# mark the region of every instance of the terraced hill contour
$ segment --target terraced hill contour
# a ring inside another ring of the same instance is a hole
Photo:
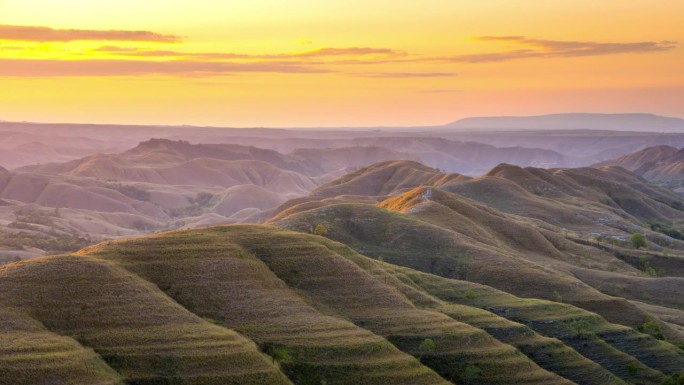
[[[235,225],[157,234],[141,238],[115,241],[91,247],[72,255],[37,258],[0,267],[0,311],[6,331],[0,363],[0,383],[11,377],[13,384],[55,383],[208,384],[611,384],[657,384],[684,365],[684,351],[630,328],[610,323],[598,315],[567,304],[514,296],[487,286],[442,277],[368,258],[344,245],[319,236],[297,233],[267,226]]]

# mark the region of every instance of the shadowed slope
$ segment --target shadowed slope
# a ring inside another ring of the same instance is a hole
[[[536,218],[562,227],[583,229],[590,226],[622,229],[626,230],[642,221],[653,221],[684,220],[684,212],[679,210],[682,204],[680,198],[671,192],[657,187],[648,185],[646,181],[623,169],[613,167],[598,169],[587,168],[567,169],[549,169],[523,168],[502,163],[483,176],[455,185],[444,187],[449,191],[457,193],[491,206],[505,212]]]
[[[350,204],[337,204],[297,214],[275,222],[279,226],[306,232],[316,223],[323,224],[328,229],[327,236],[350,246],[359,252],[391,263],[450,278],[465,279],[496,287],[505,291],[528,297],[554,299],[554,292],[560,293],[566,301],[598,311],[615,322],[621,322],[635,326],[641,325],[647,315],[624,300],[606,296],[582,282],[570,274],[551,265],[554,259],[538,256],[537,261],[525,258],[517,252],[497,245],[498,239],[484,243],[465,235],[404,215],[392,213],[372,205]],[[547,248],[554,247],[542,235],[524,226],[519,227],[538,237],[538,241]]]

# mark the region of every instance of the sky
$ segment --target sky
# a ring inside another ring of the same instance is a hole
[[[0,120],[18,121],[227,126],[242,127],[409,126],[438,125],[469,116],[528,115],[568,112],[646,112],[684,118],[684,0],[478,0],[325,0],[115,0],[0,0]]]

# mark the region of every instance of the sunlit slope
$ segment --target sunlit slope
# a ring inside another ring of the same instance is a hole
[[[411,161],[377,164],[322,186],[308,197],[286,203],[269,223],[304,232],[314,232],[319,224],[329,238],[345,243],[365,255],[433,274],[486,284],[517,295],[568,302],[600,314],[613,322],[639,328],[652,317],[659,322],[667,339],[684,341],[678,327],[672,327],[630,301],[641,301],[678,310],[682,280],[679,270],[681,256],[678,250],[668,255],[662,246],[681,250],[682,242],[652,230],[642,221],[666,218],[679,221],[684,213],[678,209],[682,202],[676,195],[654,186],[626,171],[619,168],[550,170],[501,165],[482,178],[468,179],[423,168]],[[650,252],[631,249],[627,239],[635,230],[646,234]],[[389,193],[377,195],[378,188],[368,189],[368,186],[408,186],[401,189],[388,188]],[[345,186],[346,195],[337,195],[327,186]],[[652,262],[659,269],[647,277],[644,272]],[[406,169],[419,170],[428,177],[415,178],[416,171],[405,173]],[[407,188],[421,182],[423,187]],[[375,184],[362,182],[368,178]]]
[[[331,242],[323,238],[259,226],[231,226],[188,232],[178,232],[123,242],[114,242],[82,252],[111,259],[166,289],[167,293],[196,313],[216,320],[247,335],[263,346],[279,346],[288,353],[280,364],[296,383],[309,383],[311,377],[331,383],[391,383],[429,383],[429,371],[417,363],[416,358],[445,378],[457,383],[518,384],[565,384],[569,382],[542,369],[511,346],[503,344],[480,330],[437,312],[418,309],[401,293],[380,281],[354,263],[330,248]],[[435,342],[435,351],[422,351],[420,345],[427,338]]]
[[[266,238],[271,231],[284,232],[271,228],[238,226],[213,228],[204,230],[177,232],[107,244],[84,250],[81,254],[96,255],[118,263],[154,283],[182,305],[197,314],[238,331],[257,342],[261,348],[276,359],[285,373],[297,384],[318,384],[325,381],[329,384],[447,384],[445,380],[407,354],[403,353],[383,338],[323,309],[318,309],[310,304],[308,296],[289,286],[261,260],[262,251],[248,249],[268,242]],[[317,238],[288,233],[292,239],[288,242],[294,255],[280,254],[285,261],[299,255],[299,251],[316,244]],[[249,238],[251,245],[242,244],[237,240],[240,236]],[[315,271],[301,271],[302,276],[316,277]],[[330,256],[331,263],[340,257]]]
[[[456,383],[483,384],[516,383],[657,384],[684,363],[684,354],[673,346],[627,327],[611,324],[595,314],[566,304],[520,298],[482,285],[447,279],[369,259],[340,244],[320,237],[261,226],[226,226],[199,230],[167,233],[138,239],[115,241],[84,250],[78,254],[109,260],[154,283],[187,309],[218,324],[234,329],[249,337],[279,362],[282,369],[295,383],[392,383],[444,383],[444,378]],[[431,348],[423,342],[429,339],[435,344]]]

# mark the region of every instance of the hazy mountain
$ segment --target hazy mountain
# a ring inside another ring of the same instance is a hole
[[[666,117],[650,114],[605,114],[583,113],[570,113],[568,114],[555,114],[536,116],[505,116],[465,118],[446,125],[446,127],[459,129],[480,130],[603,130],[649,132],[684,132],[684,119]]]

